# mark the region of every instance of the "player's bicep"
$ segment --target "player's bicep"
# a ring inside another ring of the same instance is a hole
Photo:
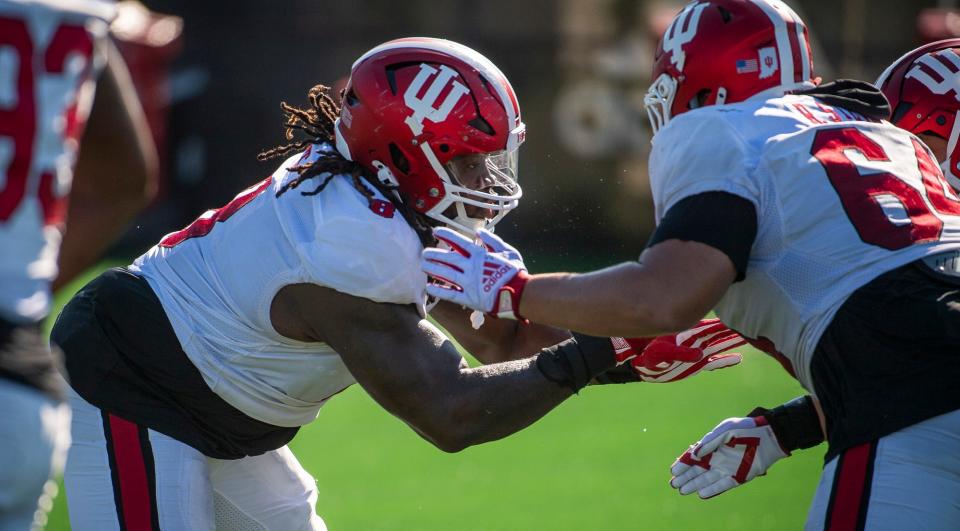
[[[752,247],[758,231],[757,211],[754,203],[745,198],[731,193],[719,191],[710,191],[689,196],[677,201],[664,215],[648,244],[648,248],[654,248],[657,244],[670,240],[676,240],[702,243],[726,255],[736,272],[736,282],[745,278]]]
[[[466,364],[453,345],[437,328],[420,316],[414,306],[375,302],[314,284],[299,284],[284,287],[275,299],[271,313],[278,332],[289,337],[324,342],[336,351],[359,384],[384,408],[415,425],[431,414],[430,408],[439,407],[450,383],[455,381]]]
[[[730,260],[725,254],[710,246],[699,242],[670,239],[647,249],[640,258],[641,266],[657,284],[651,288],[655,300],[661,301],[659,311],[667,322],[674,323],[672,327],[681,330],[690,327],[714,308],[736,277],[736,270]]]

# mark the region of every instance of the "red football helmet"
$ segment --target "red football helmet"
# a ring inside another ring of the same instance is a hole
[[[698,0],[690,3],[677,15],[665,31],[656,52],[651,85],[644,100],[654,134],[674,116],[707,105],[739,102],[761,93],[776,95],[799,89],[813,87],[813,67],[806,26],[794,12],[780,0]]]
[[[907,53],[887,68],[876,82],[892,105],[892,123],[915,134],[932,134],[947,141],[947,152],[945,160],[940,161],[943,172],[954,187],[960,189],[960,150],[957,145],[960,134],[960,120],[956,119],[960,111],[960,39],[949,39],[928,44]]]
[[[467,47],[447,40],[428,38],[405,38],[384,43],[367,52],[354,63],[345,91],[340,116],[335,125],[336,146],[341,155],[362,164],[384,181],[396,185],[402,199],[417,211],[471,235],[479,226],[490,228],[518,203],[522,193],[517,181],[517,151],[526,136],[515,92],[502,72],[484,56]],[[462,174],[464,157],[469,157],[471,167],[483,171],[482,184],[464,182]],[[495,213],[490,219],[479,219],[469,216],[465,204]]]

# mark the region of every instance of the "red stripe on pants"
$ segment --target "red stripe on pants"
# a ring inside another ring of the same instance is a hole
[[[864,490],[868,486],[870,466],[872,443],[866,443],[846,450],[838,462],[840,469],[836,471],[837,476],[831,496],[833,508],[831,517],[827,527],[827,531],[847,531],[856,529],[863,500]]]
[[[111,414],[109,419],[122,506],[123,524],[126,531],[149,531],[153,529],[151,521],[152,503],[148,481],[148,477],[140,440],[138,425]]]

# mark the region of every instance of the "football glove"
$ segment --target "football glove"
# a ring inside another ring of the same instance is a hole
[[[711,498],[764,474],[776,462],[790,455],[780,444],[773,430],[764,416],[726,419],[680,456],[671,467],[671,486],[679,490],[681,496],[697,492],[701,499]]]
[[[824,435],[814,401],[810,396],[805,396],[790,401],[771,410],[757,407],[747,417],[726,419],[678,458],[671,467],[671,486],[678,489],[683,496],[696,491],[703,500],[715,496],[764,474],[776,461],[791,455],[792,450],[809,448],[824,442]]]
[[[501,318],[522,319],[518,312],[520,298],[529,276],[519,252],[494,234],[484,229],[477,230],[478,242],[472,241],[450,228],[442,227],[434,229],[434,235],[451,249],[431,248],[424,249],[421,256],[421,267],[435,282],[428,283],[426,290],[428,295],[451,302]]]
[[[684,379],[700,372],[724,368],[740,363],[742,356],[737,353],[723,354],[746,343],[740,335],[726,327],[717,319],[704,319],[696,326],[684,332],[651,338],[611,338],[619,367],[597,378],[599,383],[623,383],[631,381],[642,381],[656,383],[668,383]],[[627,366],[632,370],[624,370]]]

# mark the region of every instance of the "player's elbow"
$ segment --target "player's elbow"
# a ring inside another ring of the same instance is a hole
[[[440,421],[415,428],[420,435],[438,449],[446,453],[457,453],[469,447],[473,444],[463,431],[446,421]]]
[[[434,442],[435,447],[446,453],[451,453],[451,454],[460,452],[473,445],[462,439],[452,438],[446,438]]]
[[[446,453],[456,453],[490,439],[484,436],[486,422],[480,417],[484,414],[468,404],[457,404],[461,401],[455,400],[438,401],[444,407],[438,407],[429,417],[418,424],[417,431],[437,448]]]

